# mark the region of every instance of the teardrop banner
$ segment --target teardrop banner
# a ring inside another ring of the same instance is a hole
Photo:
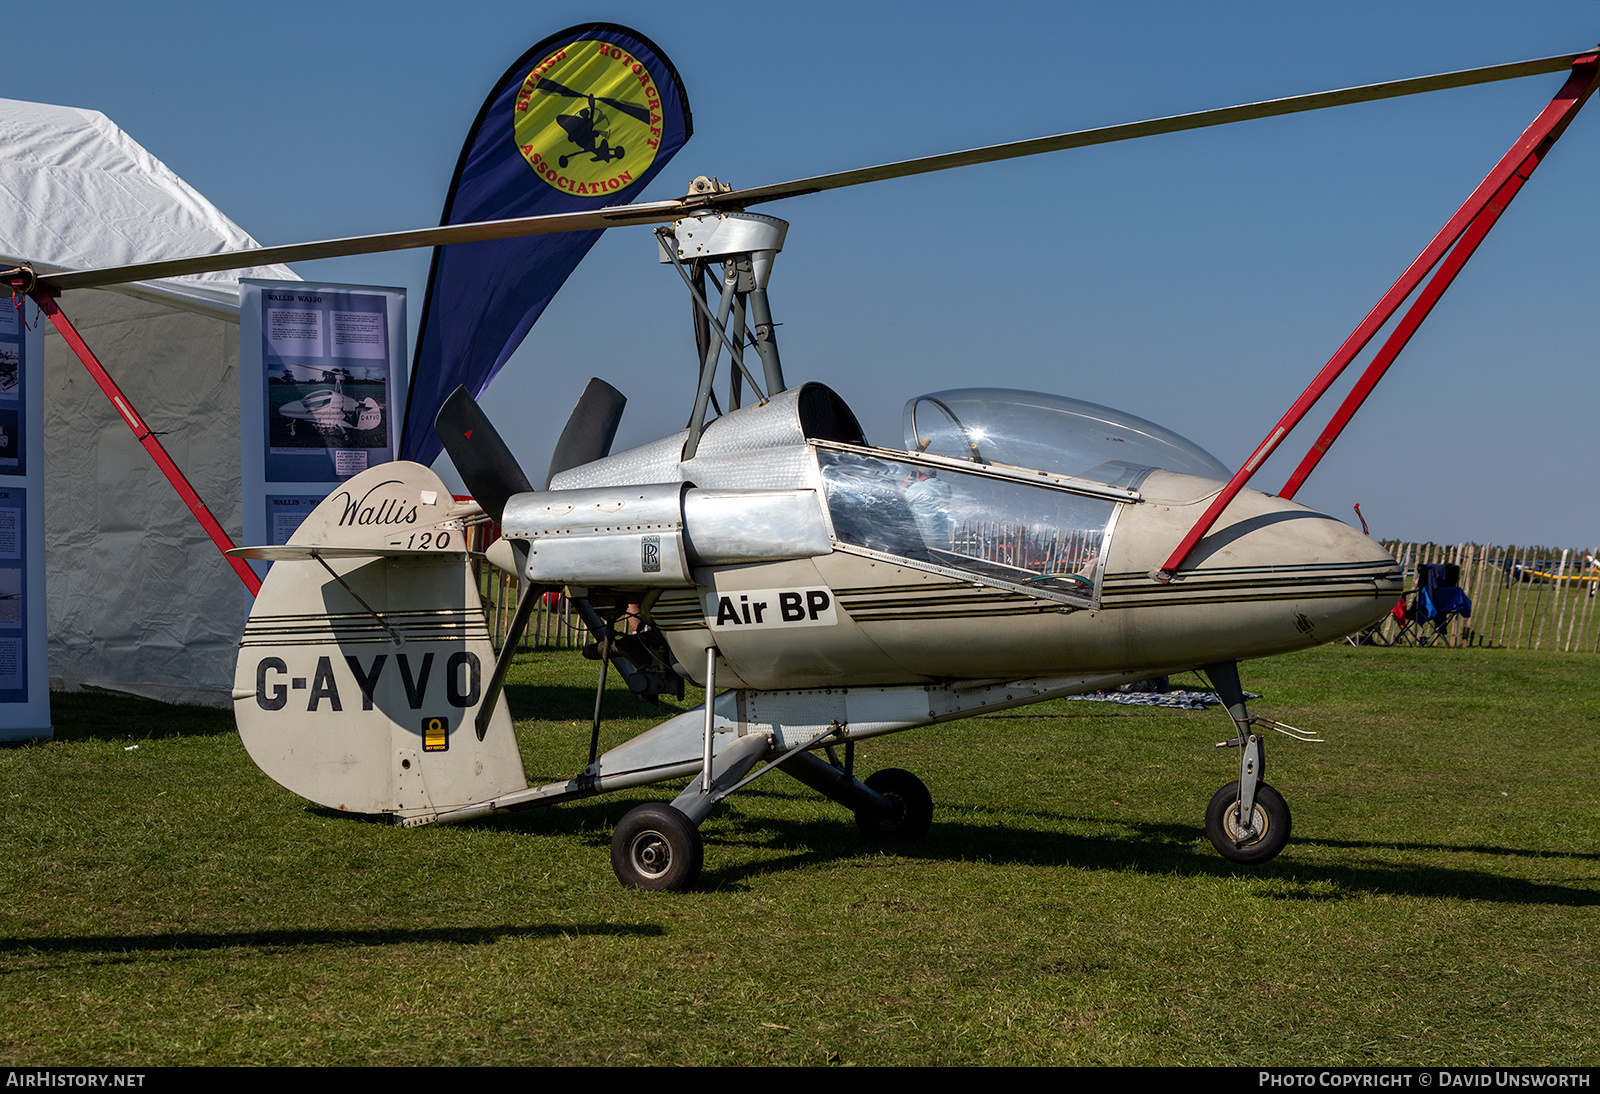
[[[677,71],[654,44],[633,30],[615,24],[595,23],[569,28],[529,49],[502,77],[482,107],[463,148],[440,221],[444,225],[593,209],[632,202],[693,133],[689,104]],[[401,449],[402,458],[430,465],[442,449],[431,425],[445,398],[459,385],[480,396],[601,233],[592,231],[450,245],[435,249],[412,372]]]

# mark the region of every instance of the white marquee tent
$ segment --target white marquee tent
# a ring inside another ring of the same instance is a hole
[[[250,595],[68,347],[41,316],[45,329],[45,441],[47,610],[52,688],[101,687],[175,701],[226,703],[238,640],[249,607]],[[99,112],[0,99],[0,261],[32,263],[37,270],[97,267],[253,246],[254,240]],[[240,497],[238,277],[295,278],[283,265],[65,293],[59,303],[236,543],[242,522]]]

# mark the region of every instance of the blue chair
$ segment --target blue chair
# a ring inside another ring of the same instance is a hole
[[[1472,604],[1470,598],[1459,585],[1460,571],[1456,564],[1435,563],[1418,565],[1416,584],[1405,603],[1405,621],[1393,644],[1406,643],[1417,646],[1427,646],[1447,641],[1446,629],[1457,618],[1471,618]]]

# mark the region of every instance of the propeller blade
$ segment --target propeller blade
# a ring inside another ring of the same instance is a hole
[[[473,497],[496,524],[500,522],[506,502],[515,494],[534,490],[514,457],[485,414],[464,386],[458,386],[445,401],[436,417],[435,429],[444,447]]]
[[[561,472],[604,457],[609,454],[627,400],[618,390],[599,378],[592,378],[586,386],[555,447],[546,481],[546,490],[551,479]]]
[[[114,267],[40,275],[40,284],[60,290],[97,287],[264,265],[486,240],[601,229],[623,225],[668,223],[698,208],[738,208],[800,195],[960,167],[1142,137],[1560,71],[1588,53],[1569,54],[1333,90],[999,144],[723,193],[604,208],[597,210],[445,226],[261,248]]]
[[[483,740],[504,686],[505,680],[534,608],[549,589],[523,581],[518,593],[518,604],[498,656],[475,721],[475,730],[478,740]]]

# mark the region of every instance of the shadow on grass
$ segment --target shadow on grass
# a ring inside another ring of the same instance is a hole
[[[586,686],[507,683],[504,694],[513,717],[518,720],[530,718],[553,721],[578,721],[588,726],[593,716],[595,688],[592,682]],[[663,720],[698,705],[698,695],[693,702],[681,701],[670,695],[661,697],[660,705],[653,705],[637,697],[625,687],[617,685],[617,674],[611,673],[605,697],[604,714],[607,721],[638,719]]]
[[[1359,849],[1377,849],[1416,852],[1436,852],[1460,854],[1476,854],[1539,859],[1567,859],[1600,861],[1600,852],[1567,852],[1512,848],[1486,844],[1456,845],[1435,844],[1406,841],[1362,841],[1312,838],[1304,839],[1296,838],[1292,844]]]
[[[1038,813],[1039,827],[936,821],[928,837],[915,843],[872,842],[860,836],[849,818],[800,821],[763,817],[741,802],[719,807],[702,830],[707,865],[697,889],[736,889],[761,876],[807,867],[837,865],[888,856],[913,860],[1123,871],[1174,877],[1235,877],[1272,882],[1260,895],[1277,899],[1337,900],[1369,894],[1442,897],[1498,903],[1583,907],[1600,906],[1600,878],[1590,886],[1555,884],[1429,862],[1308,863],[1294,860],[1295,847],[1329,847],[1361,852],[1411,852],[1420,857],[1464,854],[1526,859],[1598,861],[1600,853],[1566,853],[1481,845],[1293,839],[1284,858],[1254,869],[1232,864],[1216,855],[1199,826],[1134,822]],[[600,854],[607,854],[615,822],[647,797],[593,799],[469,822],[474,827],[580,838]],[[1131,834],[1083,835],[1049,830],[1067,826],[1119,828]],[[753,852],[761,861],[722,866],[717,861]],[[765,795],[747,790],[746,802]]]
[[[317,947],[342,948],[437,943],[468,946],[492,943],[509,938],[554,938],[578,936],[660,937],[666,931],[654,924],[624,925],[605,923],[553,923],[532,925],[504,925],[492,927],[275,930],[228,932],[182,932],[178,933],[18,938],[0,937],[0,955],[54,955],[87,954],[125,955],[132,961],[138,955],[160,952],[201,952],[242,948],[261,950],[303,950]]]
[[[51,692],[51,715],[55,741],[100,740],[148,740],[177,737],[207,737],[235,733],[234,717],[231,710],[196,706],[176,705],[126,695],[85,691],[81,692]]]
[[[1199,827],[1180,825],[1131,825],[1136,834],[1128,837],[1067,834],[960,823],[936,823],[927,839],[914,844],[871,843],[856,835],[854,827],[824,820],[804,823],[729,817],[733,823],[706,827],[707,865],[701,889],[740,888],[751,878],[804,866],[831,865],[887,856],[924,860],[1133,872],[1177,878],[1236,877],[1267,883],[1258,895],[1271,899],[1338,900],[1373,894],[1439,897],[1495,903],[1579,907],[1600,906],[1600,880],[1590,887],[1535,881],[1485,871],[1425,863],[1358,862],[1331,864],[1297,862],[1291,857],[1253,868],[1236,866],[1215,855]],[[1333,847],[1526,856],[1531,852],[1477,847],[1423,847],[1403,843],[1330,843]],[[755,863],[717,868],[717,849],[744,846],[780,852]],[[1301,845],[1318,846],[1322,841],[1304,840]]]

